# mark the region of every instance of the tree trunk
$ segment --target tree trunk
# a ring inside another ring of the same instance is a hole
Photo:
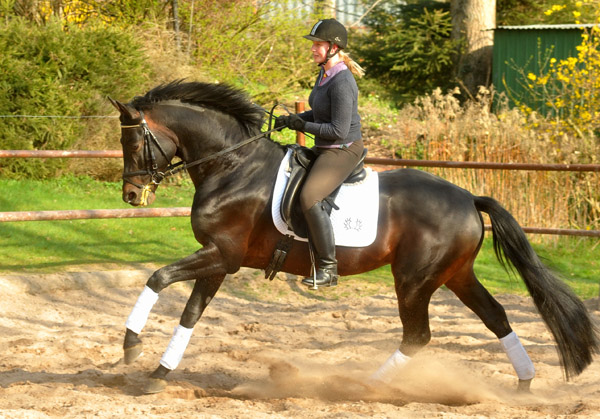
[[[316,0],[314,3],[314,10],[315,14],[324,16],[324,18],[329,18],[331,17],[336,18],[336,0]]]
[[[451,0],[452,32],[452,39],[464,39],[464,47],[457,57],[455,66],[457,78],[469,95],[475,96],[480,86],[489,86],[491,81],[493,42],[493,37],[496,24],[496,0]]]
[[[179,28],[179,19],[178,4],[178,0],[172,0],[173,25],[173,28],[175,36],[176,46],[178,51],[181,51],[181,46]]]

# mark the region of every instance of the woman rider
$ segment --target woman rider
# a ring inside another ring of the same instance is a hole
[[[318,155],[304,184],[300,197],[300,205],[308,226],[309,240],[316,257],[316,285],[337,286],[337,262],[335,254],[335,244],[332,225],[322,201],[346,179],[359,162],[364,148],[362,139],[360,118],[358,114],[358,88],[353,74],[361,77],[364,73],[361,67],[342,51],[347,45],[347,31],[341,23],[334,19],[324,19],[316,23],[309,34],[303,37],[313,42],[311,49],[313,59],[321,68],[315,84],[309,97],[310,110],[299,114],[277,117],[275,127],[285,127],[315,135],[315,150]],[[312,286],[313,278],[305,278],[302,283]]]

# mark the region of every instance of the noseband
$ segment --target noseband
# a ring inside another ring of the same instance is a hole
[[[144,113],[140,109],[141,120],[139,124],[133,125],[121,125],[121,129],[130,128],[136,128],[141,127],[143,131],[143,138],[144,158],[146,165],[146,169],[138,171],[124,172],[122,176],[124,181],[133,185],[142,190],[141,205],[145,207],[148,198],[153,186],[157,186],[166,177],[172,174],[174,169],[182,164],[182,162],[173,165],[169,162],[171,160],[156,137],[150,129],[144,117]],[[169,164],[164,171],[159,171],[156,156],[155,149],[156,147]],[[130,177],[142,175],[150,176],[151,181],[144,185],[140,184],[131,180]]]
[[[187,169],[228,153],[244,146],[281,128],[271,129],[249,138],[239,143],[222,150],[216,153],[195,161],[188,163],[181,161],[174,164],[170,164],[170,160],[160,143],[149,127],[144,117],[143,111],[139,110],[141,120],[139,124],[131,125],[121,125],[121,129],[130,128],[136,128],[140,127],[143,129],[144,153],[144,159],[146,163],[146,169],[138,171],[124,172],[122,177],[124,181],[133,185],[142,190],[141,205],[143,206],[147,204],[147,199],[153,186],[158,186],[163,179]],[[169,164],[164,171],[159,170],[154,149],[156,147]],[[131,181],[129,178],[142,175],[151,176],[151,181],[144,185]]]

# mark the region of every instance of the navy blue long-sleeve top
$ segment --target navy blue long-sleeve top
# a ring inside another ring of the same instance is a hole
[[[358,88],[354,77],[343,62],[333,67],[344,66],[341,70],[335,71],[326,83],[322,83],[323,75],[322,69],[309,97],[309,104],[312,109],[298,115],[306,121],[304,131],[315,135],[315,146],[320,147],[337,147],[351,143],[362,138],[360,117],[358,113]]]

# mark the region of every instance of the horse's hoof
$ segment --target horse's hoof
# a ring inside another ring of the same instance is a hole
[[[519,378],[517,390],[518,393],[527,394],[531,393],[530,387],[531,385],[532,379],[526,380],[520,380]]]
[[[162,392],[166,387],[168,382],[164,379],[154,378],[149,378],[149,380],[145,386],[143,390],[144,394],[154,394]]]
[[[127,365],[131,364],[135,361],[142,355],[143,351],[143,346],[141,343],[128,348],[124,348],[124,361]]]

